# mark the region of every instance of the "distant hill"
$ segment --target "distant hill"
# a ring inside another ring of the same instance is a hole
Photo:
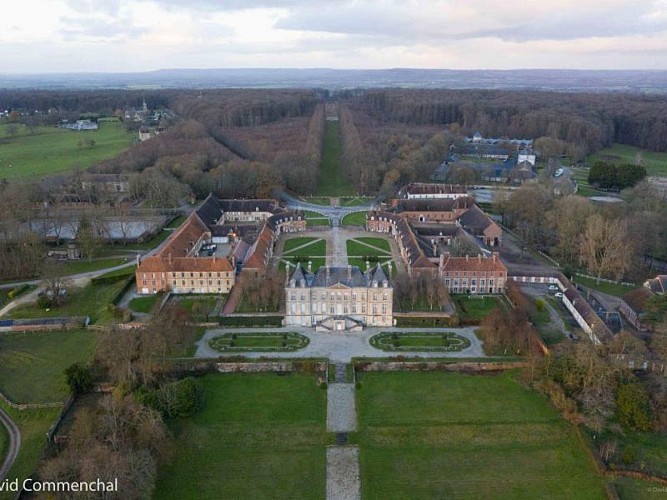
[[[667,71],[641,70],[528,70],[464,70],[408,69],[355,70],[345,69],[250,69],[166,69],[146,72],[124,73],[0,74],[0,88],[85,89],[121,88],[125,89],[188,88],[318,88],[334,90],[362,88],[450,88],[555,90],[568,92],[579,91],[599,91],[661,93],[667,92]]]

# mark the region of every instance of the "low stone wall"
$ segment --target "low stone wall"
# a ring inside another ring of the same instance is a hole
[[[292,362],[268,362],[236,363],[224,363],[215,363],[215,369],[221,373],[255,373],[278,372],[296,372],[298,367]],[[315,367],[315,371],[320,372],[325,372],[327,368],[327,363],[316,363]]]
[[[355,369],[364,372],[374,372],[417,371],[449,371],[472,372],[495,372],[526,367],[528,363],[523,361],[515,362],[486,363],[482,362],[472,362],[450,363],[435,361],[415,361],[399,362],[371,361],[369,362],[359,362],[355,363]]]

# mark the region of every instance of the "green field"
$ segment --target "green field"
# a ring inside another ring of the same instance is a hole
[[[77,167],[84,169],[102,160],[112,158],[129,147],[134,139],[134,134],[127,132],[121,121],[100,123],[99,130],[78,132],[51,127],[37,127],[35,134],[30,134],[26,128],[20,125],[17,135],[8,135],[8,125],[0,125],[0,178],[12,178],[47,175],[68,171]],[[95,141],[95,145],[91,147],[79,147],[78,142],[82,139],[91,139]]]
[[[86,259],[75,261],[70,261],[58,263],[58,268],[63,275],[70,275],[90,272],[118,266],[127,263],[130,258],[111,258],[97,259],[90,261]]]
[[[618,283],[609,283],[601,281],[597,284],[597,280],[576,275],[572,278],[572,281],[601,292],[620,297],[637,288],[637,286],[631,286]]]
[[[227,295],[221,294],[216,295],[205,295],[189,296],[178,299],[178,305],[193,315],[194,319],[198,321],[207,321],[210,315],[214,310],[218,300],[223,299],[223,304],[226,299]]]
[[[362,499],[439,498],[557,498],[606,499],[602,478],[598,476],[573,428],[558,416],[541,396],[523,387],[508,373],[496,376],[467,375],[456,373],[364,373],[359,378],[362,387],[357,393],[359,430],[354,439],[360,444]]]
[[[374,199],[370,197],[352,197],[346,198],[341,199],[341,206],[357,206],[366,204],[371,202]]]
[[[18,411],[12,409],[0,402],[1,406],[9,415],[19,428],[21,435],[21,447],[15,465],[11,468],[7,477],[12,479],[19,478],[19,485],[26,478],[32,474],[43,452],[46,442],[45,434],[53,424],[62,408],[54,408]],[[0,500],[15,500],[17,493],[9,492],[0,492]]]
[[[613,483],[621,500],[654,500],[663,498],[667,493],[667,486],[661,483],[624,477],[618,477]]]
[[[346,241],[347,253],[348,256],[363,257],[391,258],[391,251],[388,242],[385,240],[377,238],[358,238]]]
[[[329,218],[324,216],[318,212],[310,211],[304,211],[306,218],[307,226],[328,226],[330,223]]]
[[[353,212],[343,217],[342,222],[341,220],[341,225],[346,226],[365,226],[366,222],[366,218],[367,212]]]
[[[126,285],[124,280],[109,284],[96,285],[90,284],[81,288],[70,287],[69,299],[64,306],[47,310],[39,307],[36,303],[18,307],[12,310],[7,316],[13,318],[32,318],[78,316],[89,316],[92,323],[105,321],[111,318],[111,313],[107,310],[107,306],[113,298]]]
[[[75,362],[87,362],[92,356],[96,340],[96,334],[89,330],[58,330],[45,332],[13,332],[0,334],[0,390],[12,401],[18,403],[34,403],[62,401],[66,398],[68,393],[63,370]]]
[[[343,147],[339,134],[339,126],[337,121],[327,121],[323,148],[322,161],[318,185],[314,193],[316,197],[333,196],[341,196],[354,194],[354,188],[343,172],[341,161]]]
[[[177,452],[169,463],[160,469],[154,498],[167,499],[198,498],[255,499],[263,498],[316,499],[324,498],[325,486],[325,447],[328,438],[325,430],[326,392],[319,388],[315,375],[292,375],[280,377],[274,374],[252,375],[208,375],[200,379],[205,389],[205,407],[199,414],[175,424],[173,428],[176,442],[174,448]]]
[[[303,335],[293,332],[282,333],[264,332],[252,332],[250,333],[241,333],[237,334],[227,333],[214,337],[209,340],[209,346],[213,349],[220,352],[290,352],[306,347],[311,341]]]
[[[667,175],[667,153],[661,153],[644,150],[636,147],[619,144],[615,144],[610,148],[604,149],[587,158],[587,163],[590,165],[599,160],[618,163],[629,164],[634,164],[637,153],[641,153],[642,159],[642,163],[646,168],[648,174],[651,175],[663,176]]]
[[[283,252],[286,253],[290,252],[296,248],[305,245],[309,245],[313,243],[318,240],[318,238],[312,237],[296,237],[288,239],[284,242],[283,248]]]
[[[500,296],[471,296],[460,294],[458,295],[453,295],[452,299],[462,321],[479,321],[483,319],[494,309],[506,306],[506,304]]]
[[[163,298],[163,294],[153,294],[153,295],[137,297],[132,298],[129,303],[129,308],[133,311],[141,313],[150,313],[158,302]]]
[[[471,345],[468,339],[453,332],[383,332],[370,338],[369,342],[372,346],[385,351],[417,351],[440,352],[458,352],[469,347]]]

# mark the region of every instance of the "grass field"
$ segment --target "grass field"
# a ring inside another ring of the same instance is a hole
[[[627,293],[637,288],[636,286],[632,286],[615,283],[609,283],[602,281],[598,284],[595,279],[592,279],[581,276],[574,276],[573,281],[582,285],[599,291],[605,293],[619,297],[621,297]]]
[[[201,412],[192,417],[177,423],[174,427],[176,453],[170,463],[160,469],[154,498],[167,499],[202,498],[257,499],[261,498],[324,499],[325,485],[325,447],[328,438],[325,430],[326,392],[319,388],[313,375],[292,375],[280,377],[274,374],[256,375],[208,375],[200,379],[205,389],[205,407]]]
[[[452,299],[456,307],[462,321],[479,321],[485,318],[493,309],[506,306],[501,297],[489,296],[469,298],[467,295],[453,295]]]
[[[203,321],[208,320],[207,312],[209,316],[213,311],[218,301],[222,296],[224,301],[226,299],[226,295],[203,295],[199,296],[190,296],[182,298],[178,301],[178,305],[193,315],[194,319],[198,321]]]
[[[329,196],[341,196],[354,194],[354,189],[351,183],[344,175],[341,163],[342,149],[342,144],[340,139],[338,122],[332,121],[327,121],[323,148],[322,161],[319,180],[317,188],[313,194],[318,197]]]
[[[455,373],[365,373],[360,376],[361,389],[357,393],[359,431],[354,438],[360,443],[362,499],[438,498],[556,498],[605,499],[603,479],[597,474],[573,428],[559,417],[542,397],[518,384],[508,372],[497,376],[480,376]]]
[[[618,493],[621,500],[654,500],[662,498],[667,494],[667,488],[664,484],[631,478],[623,477],[614,480],[613,483]]]
[[[51,127],[37,127],[35,134],[30,134],[25,127],[19,125],[18,133],[13,136],[7,134],[7,125],[0,125],[0,149],[2,153],[0,160],[0,177],[12,178],[47,175],[64,172],[79,167],[84,169],[101,160],[112,158],[130,146],[134,137],[133,133],[128,133],[121,122],[103,122],[97,131],[78,132]],[[82,139],[91,139],[95,141],[95,146],[80,148],[77,143]]]
[[[21,306],[14,309],[8,314],[8,317],[17,318],[36,318],[70,316],[89,316],[92,323],[103,322],[111,318],[111,313],[107,310],[107,306],[115,295],[125,286],[125,281],[120,281],[110,284],[96,285],[90,284],[81,288],[71,288],[68,301],[64,306],[47,310],[41,308],[36,304]]]
[[[346,248],[348,257],[352,256],[357,257],[369,257],[386,258],[391,259],[391,251],[388,242],[385,240],[377,238],[358,238],[346,241]]]
[[[309,245],[313,243],[318,240],[318,238],[312,237],[296,237],[288,239],[284,242],[283,248],[283,252],[286,253],[290,252],[296,248],[305,245]]]
[[[130,258],[107,258],[103,259],[97,259],[90,261],[86,259],[75,261],[70,261],[58,263],[58,269],[62,269],[63,275],[68,275],[77,274],[100,270],[113,267],[127,263]]]
[[[367,212],[354,212],[347,215],[341,220],[341,225],[346,226],[365,226],[366,222],[366,218]]]
[[[19,428],[21,435],[21,448],[15,464],[10,470],[7,477],[12,479],[18,478],[19,484],[33,472],[41,456],[46,443],[45,435],[60,413],[61,408],[55,408],[17,411],[12,409],[0,402],[2,406]],[[0,492],[0,500],[15,500],[17,493],[9,492]]]
[[[68,393],[63,370],[75,362],[87,362],[91,357],[95,346],[96,338],[95,332],[88,330],[60,330],[45,332],[14,332],[0,334],[0,389],[11,401],[19,403],[34,403],[62,401],[66,398]]]
[[[326,217],[321,214],[317,212],[311,211],[304,211],[306,218],[307,226],[322,226],[320,225],[328,226],[330,222],[328,217]]]
[[[129,308],[135,312],[144,313],[150,313],[157,303],[162,299],[163,295],[161,294],[155,294],[147,296],[137,297],[132,298],[129,303]]]
[[[620,163],[635,163],[636,154],[641,152],[642,160],[642,164],[646,167],[648,175],[654,175],[663,176],[667,175],[667,153],[660,153],[643,150],[636,147],[619,144],[615,144],[610,148],[604,149],[586,158],[589,165],[598,160]]]

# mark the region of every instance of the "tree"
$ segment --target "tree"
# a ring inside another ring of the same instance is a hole
[[[554,203],[553,207],[549,210],[546,217],[548,226],[555,231],[556,235],[553,251],[555,255],[569,263],[575,263],[579,256],[579,247],[578,243],[581,232],[588,219],[595,211],[591,202],[586,198],[578,196],[558,198]]]
[[[97,248],[103,243],[97,231],[86,214],[84,213],[79,221],[76,233],[76,241],[84,256],[90,261],[91,261]]]
[[[623,424],[633,429],[641,431],[648,431],[651,426],[650,405],[648,396],[645,390],[639,382],[630,381],[619,385],[616,397],[617,411],[619,419]]]
[[[55,262],[50,262],[44,268],[41,286],[42,289],[39,295],[39,302],[41,306],[50,308],[55,307],[59,307],[65,304],[68,298],[68,290],[71,284],[69,279],[63,276],[61,270]]]
[[[92,378],[90,369],[78,363],[74,363],[65,369],[64,373],[66,377],[66,382],[72,395],[89,392],[92,387]]]
[[[605,219],[601,214],[594,214],[588,218],[581,235],[579,247],[579,257],[580,263],[586,266],[589,271],[596,276],[598,282],[603,275],[613,275],[616,279],[620,279],[630,266],[632,254],[631,243],[627,237],[628,233],[627,225],[624,220],[612,219]]]

